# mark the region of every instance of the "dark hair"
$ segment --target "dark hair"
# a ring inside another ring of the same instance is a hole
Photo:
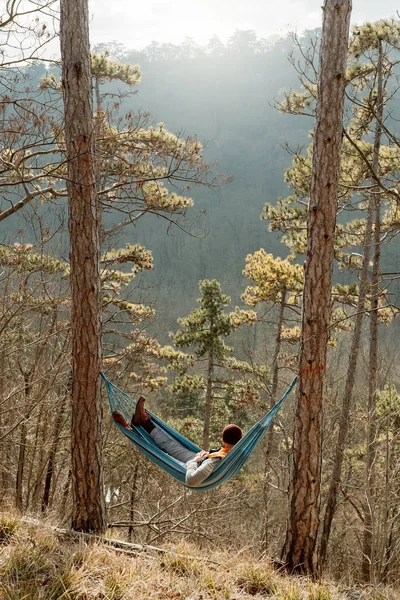
[[[232,445],[236,444],[242,437],[243,434],[241,428],[234,424],[228,424],[224,429],[222,433],[222,438],[225,443]]]

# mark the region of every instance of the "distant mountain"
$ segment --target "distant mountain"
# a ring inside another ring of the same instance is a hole
[[[209,163],[217,159],[219,171],[233,178],[232,182],[221,188],[211,190],[198,188],[191,191],[195,201],[193,215],[205,212],[200,221],[201,228],[208,232],[205,238],[193,238],[177,230],[165,236],[167,225],[154,218],[142,219],[135,231],[135,240],[152,249],[155,259],[155,269],[151,277],[158,287],[162,306],[172,327],[177,316],[184,314],[194,305],[198,292],[198,279],[215,278],[221,282],[224,290],[238,302],[244,284],[242,274],[246,255],[262,247],[277,254],[285,254],[285,249],[275,235],[267,232],[267,223],[259,218],[265,201],[273,202],[288,192],[283,177],[292,160],[284,147],[286,141],[293,147],[309,144],[308,133],[314,124],[308,119],[283,115],[274,107],[275,100],[281,98],[283,91],[297,86],[297,76],[287,57],[293,45],[290,37],[272,44],[263,43],[258,51],[244,43],[226,47],[217,54],[192,53],[192,57],[163,54],[160,48],[156,58],[125,52],[120,58],[141,63],[142,79],[137,93],[126,102],[127,108],[149,110],[156,122],[162,121],[168,130],[196,136],[207,145],[203,155]]]
[[[293,149],[309,144],[309,133],[313,126],[312,119],[281,114],[274,106],[276,100],[282,99],[283,92],[299,87],[297,73],[287,57],[294,49],[292,37],[275,40],[259,40],[252,31],[237,31],[225,46],[216,37],[205,47],[198,47],[190,38],[179,46],[154,43],[142,52],[128,50],[118,43],[96,46],[96,51],[109,50],[111,57],[127,62],[140,63],[142,79],[136,93],[123,100],[123,109],[150,111],[155,123],[162,121],[171,132],[198,137],[205,144],[204,157],[208,162],[219,161],[216,170],[232,177],[232,182],[217,189],[195,188],[190,191],[196,203],[188,215],[190,219],[198,217],[192,236],[168,225],[163,219],[151,216],[141,219],[135,228],[124,232],[114,243],[138,242],[152,250],[155,261],[154,271],[137,277],[137,282],[145,299],[154,301],[165,332],[176,327],[176,318],[189,312],[196,303],[199,279],[214,278],[221,282],[224,292],[231,295],[236,304],[246,284],[242,275],[246,255],[262,247],[276,255],[285,256],[286,250],[276,235],[267,231],[268,223],[259,219],[265,202],[273,202],[289,193],[283,178],[285,171],[291,164],[291,157],[285,148],[286,143]],[[391,251],[386,253],[385,262],[390,270],[396,270],[396,252]],[[45,71],[42,64],[30,68],[38,79]],[[318,31],[304,33],[303,43],[312,35],[319,35]],[[118,86],[108,84],[106,91],[115,91]]]

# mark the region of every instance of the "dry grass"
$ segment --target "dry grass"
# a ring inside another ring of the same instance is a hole
[[[178,545],[161,555],[142,554],[135,556],[128,556],[101,544],[62,539],[45,523],[42,527],[30,526],[11,515],[2,515],[0,519],[0,600],[244,600],[248,599],[311,600],[400,600],[399,596],[387,589],[343,592],[330,583],[320,584],[311,582],[307,579],[283,576],[273,570],[267,561],[256,561],[249,556],[220,553],[207,554],[207,561],[192,557],[200,553],[195,547],[185,544]]]

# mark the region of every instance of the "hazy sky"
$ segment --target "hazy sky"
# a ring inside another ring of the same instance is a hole
[[[235,30],[254,29],[259,37],[267,37],[272,34],[285,34],[288,30],[300,32],[305,29],[312,29],[322,24],[322,0],[162,0],[94,0],[89,0],[91,15],[91,44],[116,40],[128,47],[140,50],[153,41],[179,44],[186,36],[194,38],[197,43],[205,43],[215,33],[225,42]],[[356,23],[393,16],[400,10],[400,0],[353,0],[352,22]]]

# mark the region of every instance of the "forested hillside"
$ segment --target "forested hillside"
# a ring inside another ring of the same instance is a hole
[[[106,82],[103,87],[106,93],[123,93],[120,110],[147,111],[154,124],[162,122],[169,131],[195,137],[205,146],[204,157],[210,163],[214,163],[213,172],[222,174],[221,182],[212,189],[192,185],[188,191],[195,201],[180,229],[161,219],[155,220],[148,216],[141,220],[133,233],[121,231],[113,241],[116,246],[126,243],[139,243],[152,250],[154,258],[154,270],[146,273],[141,284],[147,301],[153,301],[163,324],[157,333],[163,338],[168,331],[174,328],[178,317],[190,310],[197,297],[197,282],[202,279],[216,278],[237,304],[245,284],[242,273],[247,255],[261,248],[278,256],[286,256],[287,252],[276,234],[269,231],[267,222],[259,220],[265,203],[276,204],[277,200],[288,195],[289,189],[285,182],[285,173],[292,163],[291,153],[308,146],[313,125],[312,118],[279,112],[278,106],[287,92],[300,87],[298,75],[293,63],[300,60],[299,44],[305,49],[319,34],[319,30],[306,32],[295,42],[291,35],[281,39],[259,40],[253,31],[237,31],[226,46],[214,38],[205,48],[189,40],[180,46],[154,44],[142,52],[132,51],[118,43],[99,45],[96,49],[109,52],[111,58],[139,65],[142,76],[134,94],[126,96],[127,86]],[[396,271],[397,244],[394,240],[390,247],[383,247],[384,263],[388,271]],[[27,69],[27,78],[37,82],[48,73],[43,64]],[[347,282],[346,274],[336,271],[335,279],[339,282]],[[397,295],[397,284],[393,283],[392,290]]]
[[[275,235],[267,232],[267,225],[259,219],[265,201],[273,202],[288,192],[282,176],[292,160],[285,148],[287,142],[291,148],[308,144],[308,134],[312,126],[312,120],[282,115],[275,107],[276,101],[282,99],[282,93],[297,86],[296,74],[287,57],[294,44],[290,37],[257,48],[254,32],[237,32],[230,45],[218,47],[203,57],[200,48],[177,48],[178,57],[173,59],[167,49],[161,48],[154,58],[127,52],[124,58],[136,62],[141,59],[142,80],[134,97],[125,103],[130,107],[149,111],[156,122],[162,121],[169,130],[197,136],[205,146],[204,156],[208,162],[218,161],[215,169],[232,180],[213,190],[191,188],[195,204],[190,215],[201,215],[192,232],[199,237],[193,238],[173,228],[169,237],[159,234],[166,224],[148,220],[137,227],[138,240],[154,250],[155,267],[153,280],[158,282],[163,303],[178,289],[186,303],[181,307],[168,302],[167,319],[172,326],[169,315],[180,316],[190,309],[197,296],[197,280],[216,277],[236,303],[239,299],[238,288],[243,285],[242,272],[247,254],[264,247],[267,252],[283,253]]]
[[[292,37],[272,41],[258,40],[253,32],[237,32],[226,46],[210,42],[210,48],[184,44],[171,50],[168,46],[152,47],[141,53],[133,52],[118,45],[105,45],[111,57],[140,66],[142,76],[133,96],[122,98],[122,111],[128,110],[148,112],[153,123],[163,122],[169,131],[197,137],[204,146],[204,159],[214,164],[213,173],[221,173],[223,181],[213,188],[191,186],[188,192],[195,199],[194,207],[189,209],[183,230],[169,225],[168,221],[146,217],[139,222],[133,233],[119,232],[114,244],[139,243],[152,250],[154,258],[154,271],[146,274],[142,286],[153,288],[145,295],[154,302],[162,317],[165,330],[173,329],[177,318],[192,308],[197,296],[199,279],[216,278],[237,303],[244,283],[242,275],[246,256],[262,247],[280,256],[286,253],[276,235],[269,232],[267,223],[259,220],[265,202],[275,203],[279,197],[287,195],[288,189],[284,181],[284,173],[292,162],[286,144],[293,150],[308,144],[313,120],[280,113],[276,105],[283,97],[283,93],[298,86],[297,74],[289,60],[289,53],[295,50]],[[27,70],[27,79],[39,83],[41,77],[53,72],[58,76],[58,71],[52,68],[47,72],[44,66],[37,65]],[[127,85],[106,82],[103,86],[105,92],[127,91]],[[305,44],[317,32],[308,32],[301,41]]]

